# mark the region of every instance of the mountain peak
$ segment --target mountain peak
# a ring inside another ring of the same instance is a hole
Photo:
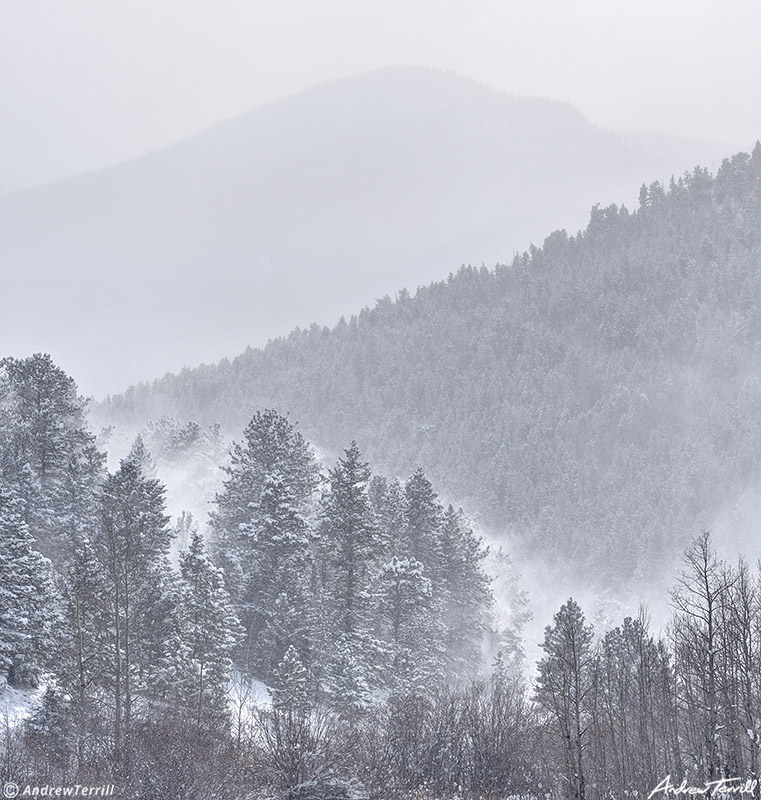
[[[716,153],[716,147],[670,147],[667,159],[652,140],[638,147],[589,123],[577,110],[556,101],[512,97],[466,78],[434,70],[398,66],[326,83],[264,106],[130,163],[0,199],[0,261],[17,265],[6,287],[0,334],[12,352],[52,351],[57,361],[78,375],[87,392],[102,393],[185,364],[217,359],[313,322],[326,324],[404,286],[414,289],[466,263],[495,264],[559,227],[575,230],[584,224],[591,204],[634,201],[639,183],[677,173]],[[90,336],[95,314],[101,336]],[[25,299],[32,293],[37,299],[31,309]]]

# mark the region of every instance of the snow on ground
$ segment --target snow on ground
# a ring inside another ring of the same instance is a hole
[[[247,728],[256,721],[259,712],[271,708],[271,696],[269,687],[260,681],[245,677],[241,673],[236,671],[232,678],[228,698],[228,706],[229,706],[234,728],[238,729]]]
[[[17,689],[7,686],[0,687],[0,725],[4,728],[12,728],[33,714],[40,703],[46,687],[42,685],[36,689]]]

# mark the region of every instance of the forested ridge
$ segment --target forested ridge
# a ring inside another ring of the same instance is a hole
[[[205,538],[185,514],[173,523],[166,513],[164,484],[141,436],[113,472],[83,422],[86,406],[73,381],[45,355],[0,360],[0,692],[36,687],[42,695],[26,717],[0,725],[0,779],[9,787],[94,786],[108,782],[134,800],[242,800],[498,800],[519,797],[553,800],[603,800],[610,797],[667,796],[683,783],[705,793],[725,779],[732,792],[758,798],[761,737],[761,576],[742,557],[732,563],[719,558],[707,531],[693,536],[672,579],[670,623],[663,631],[652,629],[645,608],[596,631],[575,599],[565,601],[544,630],[539,663],[527,665],[521,644],[526,600],[516,591],[509,625],[498,623],[484,544],[463,512],[442,504],[424,470],[418,467],[405,481],[373,475],[355,441],[326,469],[318,464],[312,448],[294,423],[273,409],[256,411],[230,449]],[[203,438],[196,427],[179,428],[165,421],[151,429],[151,442],[171,451]]]
[[[719,510],[761,479],[761,377],[757,351],[761,342],[761,145],[750,155],[741,153],[725,161],[714,177],[700,167],[665,186],[642,186],[638,209],[594,207],[587,229],[573,237],[560,230],[507,265],[493,269],[464,267],[444,281],[384,300],[330,329],[314,326],[217,365],[189,369],[108,399],[94,410],[97,423],[136,428],[163,415],[239,430],[257,407],[271,407],[290,412],[319,449],[333,453],[334,443],[356,438],[362,451],[386,474],[409,474],[421,463],[444,496],[455,499],[497,533],[509,531],[514,540],[534,552],[572,563],[598,585],[652,579],[652,572],[669,568],[696,530],[710,526]]]

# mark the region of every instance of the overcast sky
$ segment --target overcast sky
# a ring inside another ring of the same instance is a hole
[[[0,192],[112,164],[166,144],[265,102],[318,82],[386,65],[415,65],[447,68],[517,95],[536,95],[570,101],[601,127],[643,129],[719,140],[747,147],[761,134],[761,2],[754,0],[473,0],[369,0],[0,0]]]

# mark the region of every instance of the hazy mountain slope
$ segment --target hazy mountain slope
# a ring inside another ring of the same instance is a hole
[[[666,192],[657,184],[644,193],[640,210],[595,209],[584,235],[552,234],[541,248],[496,271],[465,268],[445,282],[379,304],[331,330],[317,326],[215,366],[205,366],[135,388],[96,409],[98,420],[128,426],[162,414],[202,421],[219,420],[237,433],[254,410],[267,405],[292,412],[317,445],[356,438],[376,464],[393,473],[408,474],[417,463],[425,463],[447,494],[497,530],[511,530],[529,550],[576,565],[591,581],[614,585],[623,578],[639,578],[645,583],[669,564],[685,541],[727,511],[757,494],[761,470],[761,145],[752,156],[737,155],[713,177],[698,170]]]
[[[620,136],[598,129],[568,105],[542,100],[513,98],[453,75],[417,69],[398,69],[372,73],[320,86],[258,109],[156,153],[118,167],[0,199],[0,266],[3,282],[0,335],[5,352],[21,355],[36,350],[50,351],[87,392],[105,393],[185,364],[220,358],[312,322],[333,323],[338,317],[404,285],[412,289],[466,263],[502,263],[555,227],[580,228],[593,202],[634,201],[633,189],[643,180],[661,179],[719,157],[717,146],[656,137]]]

